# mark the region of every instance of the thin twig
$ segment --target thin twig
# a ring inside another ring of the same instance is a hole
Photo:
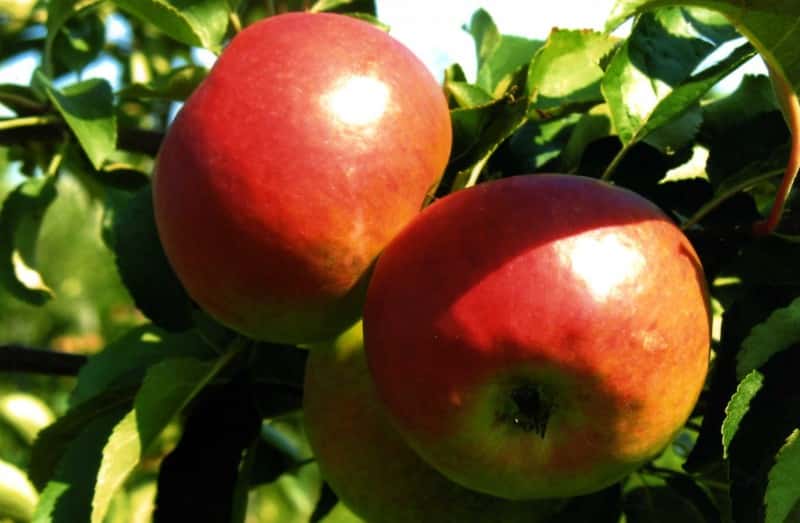
[[[87,360],[87,356],[52,351],[48,349],[40,349],[18,344],[5,344],[0,346],[0,371],[9,372],[41,374],[64,376],[76,376]]]

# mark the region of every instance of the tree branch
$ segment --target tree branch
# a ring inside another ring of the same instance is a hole
[[[50,142],[63,140],[63,133],[67,128],[62,121],[40,125],[9,128],[0,128],[0,145],[10,145],[23,144],[30,141],[41,142]],[[130,152],[142,153],[151,156],[156,156],[164,136],[164,132],[135,128],[123,128],[118,128],[118,148]]]
[[[57,352],[47,349],[41,349],[15,344],[0,345],[0,371],[29,373],[65,376],[75,376],[87,361],[87,356]]]

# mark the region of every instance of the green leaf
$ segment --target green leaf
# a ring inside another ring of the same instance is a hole
[[[149,185],[130,198],[122,197],[112,200],[108,215],[113,239],[111,247],[115,254],[119,273],[139,309],[158,326],[173,331],[186,330],[192,326],[192,302],[171,267],[161,244],[155,222],[151,188]]]
[[[756,116],[777,110],[778,106],[769,78],[765,75],[747,75],[742,78],[741,83],[734,92],[703,107],[703,128],[706,133],[714,136],[722,134],[729,128],[751,120]]]
[[[480,9],[473,14],[469,25],[466,29],[474,38],[478,62],[478,70],[476,84],[494,97],[499,98],[507,89],[509,79],[521,68],[529,64],[537,50],[542,46],[543,42],[510,35],[501,35],[488,13],[484,9]]]
[[[47,23],[46,21],[47,34],[45,42],[43,63],[45,71],[50,75],[53,73],[53,59],[52,54],[55,41],[62,28],[71,18],[100,4],[102,0],[50,0],[47,5]]]
[[[309,9],[310,12],[324,12],[347,13],[362,13],[376,16],[376,6],[374,0],[318,0]]]
[[[737,375],[741,378],[752,371],[761,367],[775,354],[791,347],[800,341],[800,297],[788,306],[774,311],[767,320],[755,326],[748,337],[742,343],[742,349],[737,355]]]
[[[671,523],[678,521],[689,523],[708,523],[700,510],[690,501],[679,494],[674,490],[665,486],[657,487],[638,487],[626,493],[623,504],[627,523]]]
[[[54,295],[35,268],[35,258],[36,244],[43,219],[46,211],[57,196],[55,177],[36,177],[24,181],[8,194],[0,210],[0,284],[15,297],[33,305],[42,305]]]
[[[33,518],[33,523],[89,522],[94,486],[100,463],[102,449],[106,443],[113,428],[125,411],[116,409],[88,419],[80,426],[74,439],[65,444],[65,449],[52,478],[47,484],[42,493]]]
[[[95,168],[100,169],[103,163],[116,149],[117,130],[112,91],[108,81],[100,79],[89,79],[66,87],[62,90],[57,90],[41,72],[37,71],[36,78],[45,88],[50,99],[75,135]]]
[[[58,66],[53,73],[53,77],[59,76],[65,72],[79,71],[98,57],[105,43],[105,23],[96,12],[84,12],[66,21],[60,28],[53,41],[53,59],[54,65]]]
[[[149,369],[134,402],[134,408],[115,427],[103,451],[103,455],[98,474],[92,506],[91,523],[102,523],[114,494],[122,485],[148,449],[167,426],[218,373],[229,358],[223,358],[216,364],[190,358],[177,358],[158,363]]]
[[[685,18],[700,35],[718,45],[741,37],[735,28],[723,14],[717,11],[702,8],[690,7],[684,7],[682,10]]]
[[[216,52],[219,51],[227,30],[229,10],[228,1],[222,0],[114,0],[115,4],[121,9],[130,13],[146,22],[152,23],[167,35],[188,45],[204,47]]]
[[[195,330],[173,335],[152,325],[142,325],[127,332],[122,337],[105,347],[103,351],[91,356],[78,375],[78,380],[70,398],[70,405],[77,406],[112,389],[128,387],[138,387],[145,375],[147,368],[169,358],[192,357],[203,359],[211,359],[217,354]]]
[[[31,521],[38,499],[38,494],[29,481],[25,473],[10,463],[0,460],[0,518],[9,518],[14,521]]]
[[[471,108],[489,104],[493,101],[492,96],[480,87],[466,82],[445,82],[445,89],[456,103],[459,108]]]
[[[154,521],[229,521],[234,511],[237,479],[242,474],[241,465],[244,449],[252,448],[262,422],[251,401],[250,390],[246,381],[233,380],[223,385],[209,387],[194,401],[184,423],[184,429],[178,445],[163,461],[160,467]]]
[[[208,70],[203,67],[191,65],[175,69],[165,76],[158,78],[152,82],[145,84],[137,83],[126,86],[118,93],[122,99],[162,99],[176,101],[184,101],[207,76]]]
[[[542,47],[536,54],[528,70],[527,89],[531,96],[535,108],[547,109],[570,103],[578,103],[592,101],[601,101],[600,82],[604,73],[600,66],[600,60],[616,46],[616,38],[600,33],[584,30],[566,30],[554,29]]]
[[[457,155],[451,159],[448,178],[453,178],[452,189],[455,190],[468,187],[475,184],[479,175],[492,155],[500,145],[527,121],[527,114],[529,107],[529,100],[525,98],[516,99],[507,97],[484,106],[466,109],[458,109],[451,111],[454,133],[454,144],[453,153]]]
[[[0,105],[6,107],[20,116],[26,116],[36,114],[40,114],[44,108],[43,104],[44,100],[40,99],[36,91],[30,87],[14,84],[0,84]]]
[[[314,510],[309,519],[309,523],[319,523],[331,512],[338,502],[338,497],[334,491],[330,487],[327,483],[323,483],[321,490],[320,496],[315,506]]]
[[[800,3],[795,0],[749,0],[745,2],[738,0],[617,0],[606,26],[609,31],[631,16],[656,8],[668,5],[695,6],[713,10],[724,14],[735,28],[742,34],[746,36],[768,63],[787,79],[795,92],[800,92],[800,53],[796,52],[800,44],[800,26],[797,22],[800,17]]]
[[[722,425],[723,456],[727,458],[730,446],[743,418],[750,408],[750,404],[753,399],[761,389],[764,383],[764,375],[754,369],[742,379],[732,397],[731,397],[725,410],[726,416]]]
[[[748,44],[744,44],[732,52],[728,57],[711,67],[689,78],[680,84],[662,99],[658,103],[649,115],[641,128],[636,131],[634,140],[643,139],[661,127],[675,120],[694,107],[709,90],[721,80],[737,69],[755,55],[755,50]],[[695,130],[703,119],[697,112]]]
[[[601,104],[594,107],[580,117],[566,144],[561,152],[561,169],[565,172],[575,172],[580,164],[584,152],[591,143],[601,138],[612,135],[614,131],[609,108],[607,104]]]
[[[775,463],[769,473],[769,481],[765,497],[766,511],[766,523],[783,523],[789,521],[788,517],[793,510],[800,502],[800,483],[798,479],[800,475],[800,430],[795,430],[787,439],[786,443],[781,449],[775,459]]]
[[[108,391],[71,409],[53,424],[39,432],[33,447],[28,472],[29,478],[38,489],[44,488],[45,484],[53,478],[58,465],[71,444],[93,420],[116,414],[117,420],[123,416],[134,398],[136,387],[128,387]],[[112,426],[108,428],[110,434]]]
[[[501,36],[489,13],[483,9],[478,9],[472,16],[469,25],[463,28],[472,35],[475,44],[478,68],[483,67],[491,55],[494,53],[500,42]]]
[[[602,82],[602,92],[609,105],[615,127],[624,145],[641,139],[656,127],[688,110],[695,99],[684,95],[658,109],[660,103],[664,101],[673,90],[687,80],[692,71],[714,48],[710,43],[693,37],[692,32],[679,9],[664,9],[655,14],[648,13],[642,16],[635,25],[631,35],[614,56],[609,64]],[[687,88],[687,93],[696,93],[697,89]],[[659,118],[650,124],[654,115]]]

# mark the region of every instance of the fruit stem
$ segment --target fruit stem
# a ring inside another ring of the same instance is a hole
[[[754,224],[753,231],[756,236],[763,236],[772,233],[777,227],[781,219],[786,202],[800,167],[800,103],[797,95],[787,81],[785,77],[770,67],[770,75],[792,135],[790,156],[785,170],[782,182],[777,192],[773,206],[767,219]]]

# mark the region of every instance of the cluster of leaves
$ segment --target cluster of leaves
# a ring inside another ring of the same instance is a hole
[[[320,485],[298,423],[305,353],[296,347],[257,344],[223,328],[195,307],[168,266],[153,221],[148,174],[176,104],[187,97],[208,72],[196,60],[197,47],[219,52],[235,31],[257,19],[290,9],[347,12],[377,23],[373,1],[259,2],[152,0],[52,0],[44,6],[34,5],[0,30],[3,58],[38,50],[41,65],[28,85],[0,85],[0,102],[10,116],[0,118],[0,146],[17,182],[5,195],[0,213],[0,286],[19,303],[35,309],[60,298],[62,278],[41,263],[49,238],[40,231],[71,185],[84,188],[102,212],[102,227],[93,230],[131,299],[145,318],[104,334],[117,338],[83,365],[62,417],[38,434],[28,465],[29,478],[40,494],[33,521],[146,521],[150,514],[136,507],[156,496],[154,521],[190,520],[243,521],[256,487],[297,480],[310,506],[296,512],[304,519],[339,521],[335,496]],[[680,224],[695,245],[706,269],[715,310],[714,358],[710,377],[693,417],[671,447],[640,471],[606,491],[567,502],[556,521],[792,521],[800,516],[800,391],[792,372],[800,362],[800,279],[793,263],[800,259],[800,220],[790,199],[779,234],[756,239],[751,226],[770,210],[791,148],[791,136],[767,76],[746,77],[735,93],[717,93],[713,87],[759,51],[793,93],[800,89],[800,30],[792,23],[800,17],[800,5],[793,0],[676,2],[624,0],[617,3],[608,28],[636,14],[630,37],[585,30],[554,29],[544,42],[501,34],[486,11],[477,11],[465,29],[475,38],[478,74],[471,82],[457,64],[445,71],[444,87],[451,109],[455,145],[437,197],[494,178],[537,172],[566,172],[612,180],[651,199]],[[82,79],[78,73],[101,58],[115,62],[121,72],[118,90],[106,79]],[[125,41],[108,41],[104,30],[111,16],[124,22],[132,35]]]

